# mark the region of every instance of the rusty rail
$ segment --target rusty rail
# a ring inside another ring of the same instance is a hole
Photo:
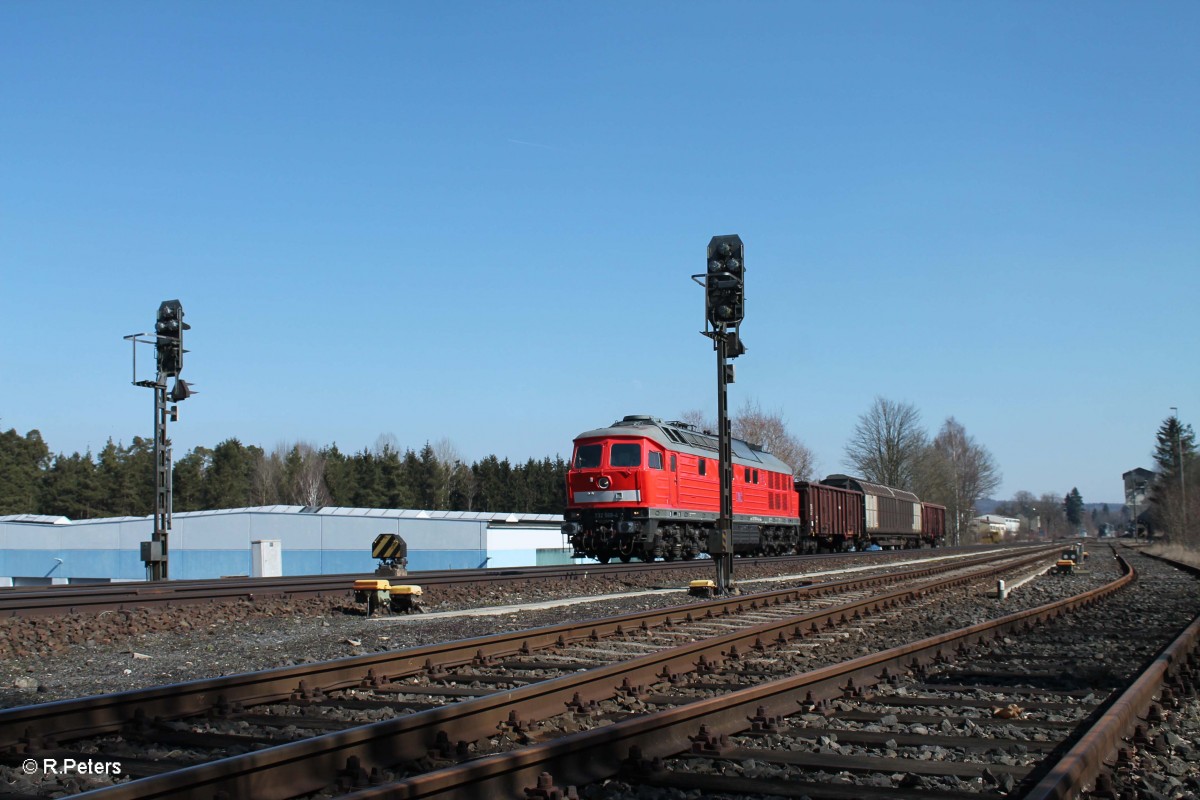
[[[785,679],[764,684],[524,748],[518,751],[493,755],[379,787],[360,790],[346,796],[346,800],[379,800],[383,798],[437,798],[522,797],[526,788],[537,786],[539,776],[548,772],[559,785],[587,783],[612,776],[648,760],[690,750],[702,723],[710,736],[727,735],[751,728],[751,720],[762,716],[795,714],[797,704],[836,697],[850,687],[872,686],[885,679],[889,671],[903,671],[914,665],[953,656],[951,651],[1036,622],[1050,619],[1096,602],[1132,581],[1135,573],[1122,558],[1123,576],[1089,592],[1008,616]]]
[[[697,616],[731,614],[738,610],[866,588],[990,562],[992,556],[915,568],[902,572],[857,577],[796,588],[774,590],[692,604],[685,607],[635,612],[600,620],[564,624],[397,651],[363,655],[310,664],[98,696],[19,707],[0,711],[0,748],[18,747],[21,741],[40,738],[69,739],[117,730],[140,714],[146,718],[177,718],[203,713],[218,704],[256,705],[285,700],[297,693],[338,690],[418,674],[430,667],[451,667],[587,639],[616,635],[619,630],[658,626],[671,617],[681,620],[686,612]],[[1016,563],[1033,562],[1045,556],[1035,553]]]
[[[94,585],[0,588],[0,617],[34,617],[196,603],[242,600],[271,597],[305,597],[348,594],[355,578],[375,577],[364,573],[261,578],[235,577],[208,580],[176,580],[159,583],[129,582]],[[526,580],[570,580],[585,577],[626,575],[639,572],[695,570],[705,562],[685,561],[601,565],[591,564],[410,572],[404,580],[428,586],[450,586],[481,583],[505,583]],[[796,563],[848,556],[839,553],[772,557],[744,560],[748,566]],[[958,552],[949,549],[938,552]]]
[[[1105,761],[1117,752],[1122,742],[1143,722],[1152,704],[1165,683],[1178,678],[1177,673],[1197,647],[1200,636],[1200,617],[1197,617],[1181,634],[1164,649],[1130,687],[1114,700],[1105,712],[1078,742],[1049,768],[1048,772],[1025,796],[1026,800],[1045,800],[1072,796],[1086,785],[1092,785],[1106,768]],[[1197,568],[1151,555],[1195,574],[1200,574]]]
[[[510,713],[518,707],[524,717],[543,718],[561,713],[570,703],[612,698],[625,685],[635,687],[671,676],[695,671],[699,662],[719,662],[780,638],[801,639],[824,626],[833,627],[835,620],[874,613],[942,588],[974,581],[994,572],[1045,559],[1044,552],[968,575],[960,575],[806,614],[762,624],[614,664],[417,713],[283,745],[97,791],[88,795],[98,798],[211,798],[215,796],[269,798],[289,797],[325,788],[339,775],[365,776],[365,771],[421,758],[442,742],[472,742],[496,733],[499,727],[511,723]],[[797,592],[820,595],[832,589],[817,585],[804,589],[765,593],[654,612],[660,621],[691,615],[732,613],[740,605],[745,609],[774,605],[772,598]],[[516,639],[531,640],[531,633],[557,643],[544,629],[512,637],[506,647],[512,653]],[[580,628],[580,638],[589,638],[597,623],[588,623]],[[603,623],[615,633],[620,624],[609,619]],[[489,789],[471,796],[502,796]]]

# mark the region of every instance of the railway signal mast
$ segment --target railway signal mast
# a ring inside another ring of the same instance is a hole
[[[158,310],[154,339],[140,339],[147,334],[134,334],[124,337],[133,344],[133,385],[154,389],[154,452],[156,484],[154,526],[151,540],[141,544],[141,555],[146,567],[147,580],[168,580],[168,545],[172,514],[172,465],[171,444],[167,434],[168,421],[178,421],[177,405],[167,405],[168,400],[175,404],[195,394],[190,385],[178,377],[182,369],[183,354],[187,352],[183,347],[183,332],[192,326],[183,321],[184,314],[180,300],[162,301]],[[151,343],[155,345],[156,365],[156,376],[154,380],[137,380],[136,354],[138,343]],[[174,386],[167,392],[168,378],[175,378]]]
[[[716,567],[717,593],[726,594],[733,592],[733,492],[732,439],[727,400],[727,385],[734,382],[734,367],[728,361],[746,353],[738,330],[744,317],[744,247],[739,235],[712,236],[707,249],[707,271],[691,277],[705,288],[706,325],[702,335],[712,339],[717,356],[720,511],[716,530],[709,536],[708,549]]]

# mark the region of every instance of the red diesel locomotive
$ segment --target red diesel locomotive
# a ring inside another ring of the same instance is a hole
[[[687,424],[635,415],[577,437],[567,480],[568,502],[563,529],[579,556],[593,557],[605,564],[614,556],[623,560],[692,559],[706,550],[709,532],[715,530],[719,514],[718,438]],[[748,555],[793,552],[798,539],[799,521],[791,468],[775,457],[736,438],[732,444],[734,470],[733,493],[733,543],[735,552]]]
[[[577,437],[567,480],[568,504],[562,531],[575,549],[574,557],[592,557],[604,563],[615,557],[621,560],[691,559],[706,551],[710,533],[715,531],[719,513],[718,437],[681,422],[667,422],[636,414]],[[885,547],[930,546],[940,542],[942,528],[934,529],[939,508],[944,528],[944,507],[921,503],[913,494],[842,476],[832,476],[820,484],[793,481],[792,468],[760,447],[733,439],[733,547],[738,555],[768,555],[862,548],[873,542]]]

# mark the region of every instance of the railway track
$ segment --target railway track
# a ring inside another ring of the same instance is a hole
[[[32,617],[226,601],[339,596],[349,592],[355,579],[376,577],[369,574],[344,574],[255,578],[235,577],[212,580],[184,580],[159,583],[134,582],[113,584],[0,589],[0,617]],[[483,584],[501,585],[524,581],[569,582],[584,578],[615,577],[661,572],[666,574],[696,571],[703,561],[659,561],[649,563],[564,565],[412,572],[403,578],[391,580],[418,584],[424,587],[446,589],[471,587]],[[898,553],[890,551],[884,553],[830,554],[739,559],[739,567],[750,569],[850,558],[882,561]],[[964,552],[968,548],[943,548],[938,554]],[[910,556],[919,551],[899,553]]]
[[[1151,700],[1167,704],[1192,691],[1200,627],[1194,578],[1165,574],[1143,563],[1141,581],[1123,561],[1123,575],[1104,585],[1054,603],[752,686],[737,659],[728,659],[721,672],[735,677],[735,689],[691,702],[669,702],[664,710],[632,715],[572,734],[551,736],[522,748],[458,763],[346,794],[346,798],[572,797],[578,784],[589,798],[661,797],[664,788],[740,797],[881,798],[912,797],[958,799],[999,794],[1038,799],[1076,796],[1086,787],[1095,787],[1101,796],[1118,797],[1104,762],[1111,758],[1119,778],[1141,748],[1163,748],[1165,737],[1155,730],[1167,713]],[[1091,642],[1092,668],[1063,661]],[[1156,590],[1144,590],[1150,578],[1162,581]]]
[[[0,731],[11,732],[0,744],[12,758],[68,758],[91,752],[116,753],[131,742],[175,748],[170,758],[121,755],[127,774],[145,779],[106,790],[110,797],[179,796],[205,796],[224,790],[230,796],[287,796],[338,782],[338,773],[366,762],[389,767],[397,759],[421,759],[430,752],[452,756],[472,753],[472,744],[499,730],[519,742],[536,719],[574,708],[584,713],[609,697],[640,696],[643,687],[664,677],[693,673],[731,648],[752,654],[778,639],[813,636],[874,614],[877,621],[900,613],[900,602],[917,603],[941,589],[979,579],[979,562],[911,569],[899,575],[860,577],[829,584],[780,590],[597,621],[464,641],[445,646],[382,654],[98,698],[25,707],[0,714]],[[899,580],[923,583],[879,595],[876,586]],[[381,758],[379,742],[407,743]],[[92,742],[64,749],[63,742],[93,736]],[[254,748],[305,736],[310,738],[253,752]],[[1029,562],[1046,555],[1026,554],[1009,565]],[[989,558],[986,570],[989,575],[1004,569]],[[305,779],[292,774],[302,762]]]

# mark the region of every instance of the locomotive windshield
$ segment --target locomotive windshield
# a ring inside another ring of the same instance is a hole
[[[582,445],[577,448],[574,464],[574,468],[596,468],[601,465],[602,449],[602,445],[598,444],[592,444],[588,445]]]
[[[615,467],[639,467],[641,463],[641,444],[612,444],[610,455],[610,466]]]

